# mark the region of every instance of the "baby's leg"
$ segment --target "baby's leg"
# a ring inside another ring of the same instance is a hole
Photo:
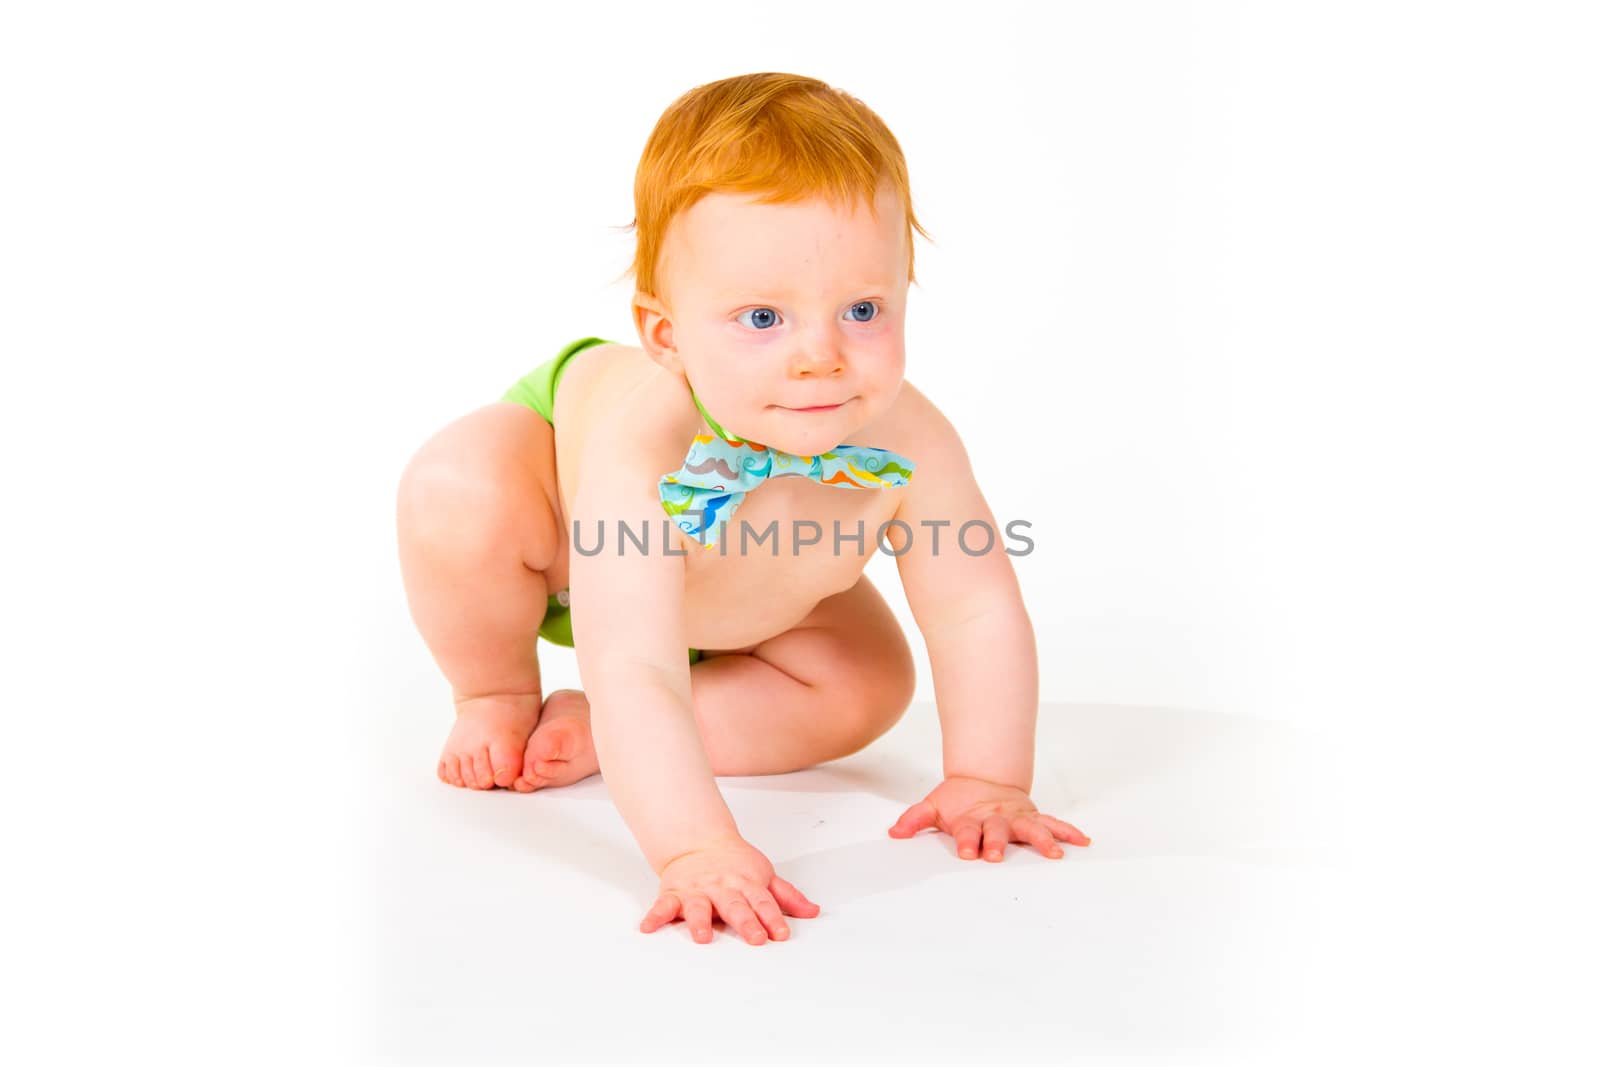
[[[863,574],[854,588],[824,599],[794,628],[742,651],[708,652],[690,668],[693,712],[713,773],[720,776],[768,775],[794,771],[850,755],[885,733],[906,711],[915,690],[914,662],[905,635],[884,599]],[[577,693],[529,742],[529,762],[538,777],[565,785],[599,770],[593,747],[586,697]]]
[[[399,551],[404,584],[413,620],[452,689],[457,718],[441,757],[438,775],[449,783],[473,788],[528,787],[521,777],[527,740],[538,723],[543,698],[535,648],[549,593],[542,575],[557,552],[560,532],[551,496],[555,484],[553,430],[538,413],[521,405],[496,402],[452,422],[423,445],[402,474],[397,503]]]
[[[858,752],[890,729],[910,705],[915,686],[914,662],[908,642],[891,609],[864,574],[850,590],[823,599],[798,625],[741,653],[712,654],[692,667],[694,711],[711,766],[717,775],[766,775],[802,769]]]

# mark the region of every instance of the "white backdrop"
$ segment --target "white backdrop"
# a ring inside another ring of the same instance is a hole
[[[758,69],[806,72],[860,96],[889,123],[906,151],[918,215],[938,243],[918,242],[907,373],[961,428],[996,516],[1031,520],[1037,551],[1016,561],[1040,643],[1042,699],[1201,708],[1273,718],[1344,738],[1419,806],[1406,824],[1417,841],[1560,841],[1555,822],[1513,818],[1513,802],[1547,815],[1575,810],[1595,713],[1597,262],[1594,29],[1573,7],[1342,5],[857,4],[744,2],[677,5],[12,5],[0,17],[4,440],[13,505],[4,564],[15,801],[54,795],[63,815],[21,827],[45,902],[78,916],[39,964],[39,993],[136,983],[140,953],[82,977],[95,945],[96,872],[164,871],[115,927],[155,954],[162,938],[147,909],[185,908],[240,936],[223,879],[248,872],[251,929],[266,957],[316,930],[305,875],[262,859],[274,845],[294,850],[333,884],[343,865],[336,810],[359,790],[363,722],[347,714],[374,662],[445,689],[402,613],[391,506],[400,467],[426,436],[583,333],[632,340],[626,281],[633,167],[659,112],[692,85]],[[914,635],[890,561],[869,568]],[[578,684],[568,653],[555,653],[549,685]],[[355,996],[336,965],[312,980]],[[124,1008],[118,1026],[156,1027],[147,1014]],[[92,790],[115,790],[117,805],[90,808]],[[917,641],[921,700],[933,696]]]

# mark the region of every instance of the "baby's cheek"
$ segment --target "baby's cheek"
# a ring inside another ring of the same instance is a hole
[[[885,357],[883,361],[883,376],[886,382],[891,383],[897,382],[904,374],[906,362],[905,354],[903,345],[897,344]]]
[[[886,364],[875,378],[876,391],[880,403],[886,407],[893,401],[904,381],[904,359]]]

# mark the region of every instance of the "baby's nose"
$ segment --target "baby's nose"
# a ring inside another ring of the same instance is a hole
[[[842,354],[835,345],[818,345],[806,349],[790,363],[796,377],[815,377],[835,375],[843,371],[844,365]]]

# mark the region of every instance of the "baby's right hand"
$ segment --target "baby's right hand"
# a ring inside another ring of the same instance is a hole
[[[672,859],[660,872],[660,895],[641,923],[641,932],[651,933],[680,915],[688,922],[694,941],[705,944],[711,940],[713,915],[718,913],[731,929],[737,929],[752,946],[764,943],[769,937],[782,941],[790,935],[782,914],[811,918],[820,913],[820,907],[807,899],[795,886],[776,875],[773,866],[762,853],[740,838],[730,838]]]

